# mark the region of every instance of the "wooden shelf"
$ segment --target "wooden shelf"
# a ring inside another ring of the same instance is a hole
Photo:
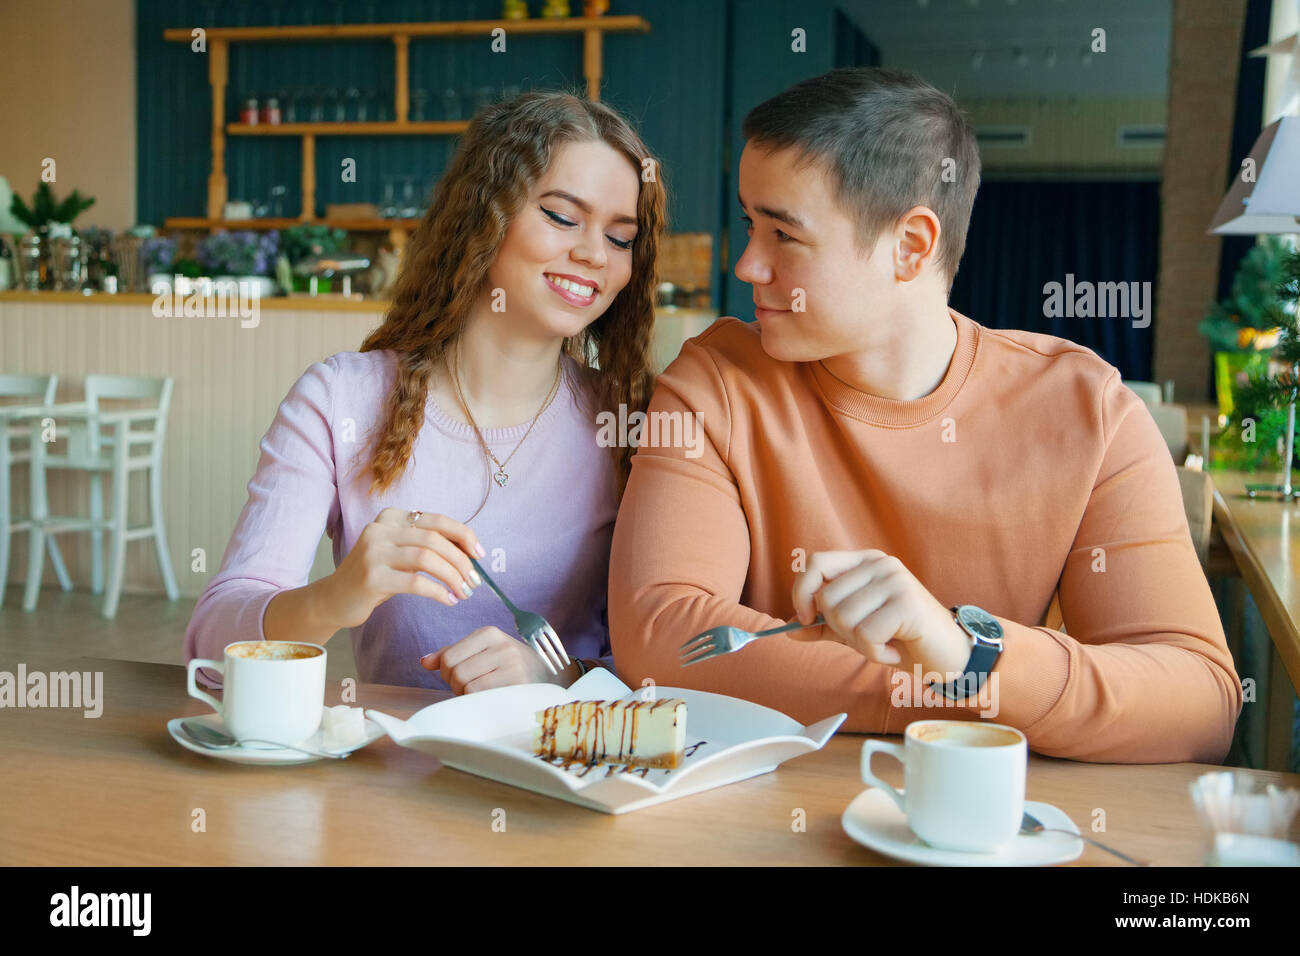
[[[297,40],[330,41],[364,39],[382,39],[396,36],[419,37],[458,37],[490,35],[492,31],[499,28],[511,33],[542,35],[585,32],[589,30],[604,32],[650,32],[651,26],[643,17],[632,15],[617,16],[552,18],[533,18],[513,20],[494,20],[392,23],[205,28],[207,41],[250,42]],[[169,41],[189,43],[193,41],[192,28],[173,28],[164,31],[164,38]]]
[[[226,131],[232,135],[288,136],[315,135],[327,136],[360,134],[369,135],[455,135],[463,133],[468,127],[468,121],[444,121],[406,122],[386,121],[382,122],[322,122],[266,124],[227,123]]]
[[[387,230],[399,253],[415,220],[400,220],[335,223],[315,218],[316,177],[315,154],[317,136],[362,135],[457,135],[468,129],[468,121],[435,121],[415,123],[409,121],[409,50],[411,38],[490,37],[498,30],[517,35],[578,34],[583,38],[582,62],[589,100],[598,101],[603,68],[603,35],[610,32],[649,32],[651,26],[642,16],[625,16],[320,25],[265,27],[204,27],[211,92],[211,167],[207,187],[207,217],[167,219],[166,224],[175,228],[234,228],[259,229],[283,228],[300,223],[318,223],[356,230]],[[394,44],[394,120],[385,122],[301,123],[268,125],[225,122],[228,81],[230,43],[278,41],[333,41],[358,39],[388,39]],[[225,170],[225,136],[301,136],[301,176],[302,212],[300,218],[230,222],[220,219],[227,199],[228,182]],[[194,27],[164,29],[166,41],[193,43]]]
[[[422,217],[406,219],[365,219],[349,220],[270,218],[239,220],[214,219],[205,217],[169,217],[164,222],[165,228],[174,229],[280,230],[303,225],[324,226],[352,231],[366,231],[389,232],[396,230],[412,230],[421,222]]]

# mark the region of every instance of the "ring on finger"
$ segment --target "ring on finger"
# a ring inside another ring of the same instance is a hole
[[[415,510],[409,512],[406,518],[408,525],[415,528],[419,519],[424,513],[421,511],[413,511]]]

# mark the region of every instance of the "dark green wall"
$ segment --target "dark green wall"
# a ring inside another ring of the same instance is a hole
[[[652,25],[651,33],[607,35],[602,99],[626,113],[661,160],[670,197],[670,229],[677,232],[732,232],[725,281],[715,284],[715,304],[752,319],[750,288],[731,277],[730,267],[744,246],[734,186],[740,121],[747,110],[789,84],[836,66],[836,49],[846,50],[843,19],[838,26],[831,0],[614,0],[612,13],[643,15]],[[176,27],[494,19],[500,15],[500,0],[387,0],[383,3],[341,3],[336,0],[208,0],[137,0],[138,90],[138,220],[160,225],[167,216],[204,216],[210,159],[210,102],[206,56],[161,38],[164,28]],[[508,37],[508,53],[492,54],[486,39],[412,40],[410,88],[430,90],[429,118],[440,118],[437,94],[446,87],[583,88],[580,37]],[[245,94],[263,96],[285,87],[374,88],[391,101],[394,56],[391,41],[233,44],[226,116],[232,119]],[[380,201],[385,176],[415,174],[423,199],[446,163],[456,139],[443,136],[359,136],[317,138],[317,213],[333,202]],[[294,216],[301,207],[298,138],[227,136],[226,166],[231,199],[265,198],[273,184],[286,185],[285,214]],[[356,158],[357,183],[341,183],[339,173],[342,157]],[[808,53],[791,52],[791,29],[806,29]]]

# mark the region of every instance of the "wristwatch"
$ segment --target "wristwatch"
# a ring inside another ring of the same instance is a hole
[[[959,700],[980,690],[1003,650],[1003,629],[998,621],[986,611],[973,605],[960,605],[950,609],[956,622],[973,638],[972,650],[962,677],[942,686],[944,696],[950,700]]]

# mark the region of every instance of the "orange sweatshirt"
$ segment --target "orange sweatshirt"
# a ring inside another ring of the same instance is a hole
[[[756,701],[807,723],[844,711],[844,731],[899,734],[915,718],[988,719],[1020,728],[1038,754],[1101,762],[1221,762],[1230,746],[1243,695],[1211,593],[1191,542],[1174,464],[1151,415],[1116,370],[1089,349],[1050,335],[986,328],[950,309],[959,338],[941,385],[916,401],[895,401],[860,392],[832,376],[820,363],[777,362],[762,350],[757,329],[727,317],[690,342],[659,379],[616,525],[611,554],[609,620],[615,665],[623,680],[706,690]],[[1005,632],[995,697],[966,707],[927,707],[911,672],[871,661],[839,642],[767,637],[735,653],[682,668],[677,659],[683,641],[717,624],[757,631],[794,618],[791,587],[804,559],[816,551],[875,549],[897,556],[943,605],[975,604],[998,618]],[[1041,627],[1058,587],[1064,631]]]

